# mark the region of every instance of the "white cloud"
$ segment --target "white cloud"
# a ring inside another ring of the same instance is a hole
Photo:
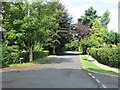
[[[109,29],[113,29],[118,32],[118,8],[114,8],[109,10],[110,11],[110,15],[111,19],[109,25],[108,24]]]
[[[61,3],[66,5],[70,5],[70,0],[60,0]]]
[[[77,22],[77,19],[81,17],[80,16],[84,15],[85,10],[87,10],[90,6],[94,6],[93,7],[96,11],[97,9],[97,13],[99,16],[103,15],[104,12],[108,9],[110,12],[110,17],[111,19],[109,24],[108,25],[108,29],[110,30],[111,29],[115,29],[113,30],[118,31],[118,7],[117,9],[118,5],[117,7],[119,0],[73,0],[75,1],[71,0],[60,0],[66,7],[67,8],[69,13],[73,16],[73,22]],[[111,9],[109,5],[109,8],[105,7],[105,8],[103,8],[104,6],[101,5],[101,7],[96,5],[99,3],[103,3],[108,5],[111,4],[113,4],[117,6],[115,7],[111,7]],[[79,4],[80,2],[80,6],[76,6],[72,3],[74,2]]]
[[[68,11],[71,15],[72,13],[73,18],[73,22],[77,22],[77,19],[81,17],[80,16],[84,14],[84,9],[80,7],[73,7],[75,8],[71,7],[67,9],[70,11]]]
[[[111,8],[113,9],[109,9],[110,14],[109,18],[110,16],[110,21],[108,25],[108,29],[111,30],[111,29],[117,32],[118,32],[118,8]],[[106,10],[104,9],[97,9],[98,13],[97,11],[98,15],[102,16],[103,14]]]
[[[119,0],[101,0],[106,3],[111,3],[118,4]]]
[[[112,3],[116,4],[120,1],[118,0],[74,0],[74,2],[81,2],[82,1],[87,3],[88,2],[93,2],[91,3],[99,2],[108,3]],[[69,0],[69,1],[70,1],[71,0]]]

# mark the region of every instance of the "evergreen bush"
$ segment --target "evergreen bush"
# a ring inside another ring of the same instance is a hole
[[[119,56],[120,52],[120,48],[97,48],[99,49],[95,48],[91,48],[89,51],[90,55],[94,58],[100,63],[113,67],[120,68],[120,57]]]

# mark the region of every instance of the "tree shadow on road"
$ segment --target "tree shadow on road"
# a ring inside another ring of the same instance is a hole
[[[68,58],[64,57],[63,58],[59,57],[61,58],[55,57],[53,58],[49,60],[47,60],[49,61],[44,64],[50,64],[61,63],[66,62],[64,63],[73,62],[72,58]]]
[[[57,55],[59,56],[63,56],[72,55],[81,55],[80,52],[67,52],[64,54]]]
[[[77,56],[81,54],[80,53],[75,51],[76,52],[65,52],[67,53],[60,55],[56,55],[59,57],[55,57],[46,62],[45,64],[51,64],[58,63],[62,63],[65,62],[63,63],[73,62],[73,58],[74,60],[73,56]]]

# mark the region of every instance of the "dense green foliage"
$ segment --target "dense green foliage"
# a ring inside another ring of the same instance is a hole
[[[110,12],[107,10],[106,10],[103,15],[100,19],[100,23],[102,27],[103,28],[107,29],[107,26],[110,21],[109,14],[110,16]]]
[[[119,53],[120,55],[119,51],[120,53],[120,48],[103,48],[95,49],[97,48],[92,48],[92,50],[91,48],[89,52],[92,57],[93,57],[99,62],[106,65],[113,67],[120,68],[120,60]]]
[[[49,55],[49,51],[33,51],[33,61],[38,59],[41,58],[42,58]],[[21,52],[19,55],[20,58],[23,58],[23,61],[21,62],[29,62],[29,57],[28,59],[29,53],[27,52]]]
[[[93,7],[89,7],[91,8],[88,8],[88,10],[85,10],[85,14],[82,16],[80,16],[82,17],[78,19],[78,22],[82,24],[82,25],[86,25],[87,27],[91,28],[93,23],[96,18],[98,18],[97,13],[96,9],[95,11]]]
[[[18,63],[21,56],[21,52],[23,51],[27,52],[22,55],[22,57],[25,57],[27,62],[28,57],[29,59],[28,61],[30,62],[36,59],[36,57],[40,58],[45,55],[42,53],[36,53],[38,52],[42,52],[43,49],[47,49],[47,50],[51,51],[55,50],[55,54],[63,53],[65,50],[64,46],[69,40],[69,32],[68,32],[71,21],[71,17],[69,17],[69,16],[63,5],[59,2],[49,2],[45,1],[47,2],[30,2],[32,3],[26,2],[4,2],[2,3],[4,12],[2,22],[4,23],[1,25],[3,29],[4,28],[2,40],[3,44],[3,57],[2,59],[3,65],[6,64]]]
[[[3,43],[2,52],[2,65],[3,67],[11,64],[16,64],[20,63],[20,58],[23,58],[22,63],[27,62],[29,62],[29,53],[27,52],[18,52],[18,50],[19,50],[17,46],[8,47],[4,44]],[[49,52],[47,51],[33,51],[33,60],[38,60],[36,59],[42,58],[49,55]]]
[[[105,42],[104,41],[102,37],[102,36],[105,32],[105,29],[101,28],[101,26],[97,19],[93,22],[93,25],[90,30],[91,30],[90,39],[95,39],[93,40],[98,42],[98,46],[103,46],[101,45]]]
[[[19,47],[17,45],[7,46],[6,44],[2,44],[2,62],[3,66],[5,66],[11,64],[19,63]]]
[[[10,46],[16,44],[17,44],[21,51],[22,50],[27,49],[25,50],[29,51],[29,61],[32,61],[32,50],[35,44],[39,42],[40,43],[44,42],[49,34],[53,32],[53,29],[58,29],[58,23],[56,23],[57,19],[56,17],[61,13],[61,11],[57,9],[56,2],[49,3],[36,2],[36,3],[34,2],[30,4],[29,2],[22,3],[18,3],[6,2],[8,3],[3,3],[5,13],[3,15],[3,23],[2,27],[6,30],[3,33],[3,41]],[[54,28],[53,26],[54,24]]]
[[[71,15],[70,17],[67,11],[64,6],[60,3],[58,3],[57,8],[59,10],[63,12],[58,14],[60,15],[55,18],[57,18],[57,22],[59,25],[58,29],[53,29],[53,33],[51,34],[49,34],[49,38],[45,41],[44,48],[48,49],[50,52],[50,54],[63,54],[65,50],[65,44],[69,42],[71,38],[70,33],[70,24],[72,19]]]
[[[93,47],[100,48],[105,46],[106,47],[115,47],[116,45],[116,49],[118,47],[117,44],[120,43],[120,34],[119,34],[115,32],[110,31],[109,33],[108,28],[107,26],[110,21],[110,16],[109,18],[110,12],[107,10],[105,11],[103,15],[104,16],[97,16],[97,11],[95,10],[91,7],[87,10],[85,10],[85,14],[83,16],[82,15],[80,19],[78,19],[78,23],[79,23],[86,26],[86,28],[82,28],[79,24],[79,27],[76,25],[78,30],[78,28],[79,28],[79,32],[77,33],[81,36],[78,38],[82,38],[80,37],[85,36],[85,37],[81,39],[77,39],[80,41],[80,47],[82,50],[83,54],[86,54],[88,49],[89,49]],[[90,31],[87,35],[87,33],[90,29]],[[85,31],[85,35],[84,33]]]
[[[117,43],[120,43],[120,34],[112,31],[108,32],[107,32],[102,35],[102,37],[106,43],[107,44],[116,44],[117,46]]]
[[[77,40],[72,41],[71,43],[67,43],[65,46],[67,51],[79,51],[79,43],[78,42],[80,41]]]
[[[103,41],[102,35],[104,34],[105,30],[106,29],[101,28],[101,26],[98,21],[97,18],[95,21],[94,19],[93,26],[88,30],[90,30],[90,34],[89,37],[85,38],[80,41],[81,49],[82,47],[83,54],[84,54],[88,53],[86,52],[88,48],[94,47],[98,48],[103,46],[104,40]]]
[[[98,44],[99,46],[99,42],[93,39],[85,39],[81,41],[80,44],[82,51],[83,54],[87,54],[87,50],[91,48],[92,47],[97,47],[95,48],[99,47]]]

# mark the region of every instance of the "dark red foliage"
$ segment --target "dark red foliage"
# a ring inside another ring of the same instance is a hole
[[[90,30],[88,30],[88,28],[86,26],[79,23],[76,23],[75,25],[75,29],[78,33],[78,36],[79,40],[84,38],[88,38],[90,34]]]

